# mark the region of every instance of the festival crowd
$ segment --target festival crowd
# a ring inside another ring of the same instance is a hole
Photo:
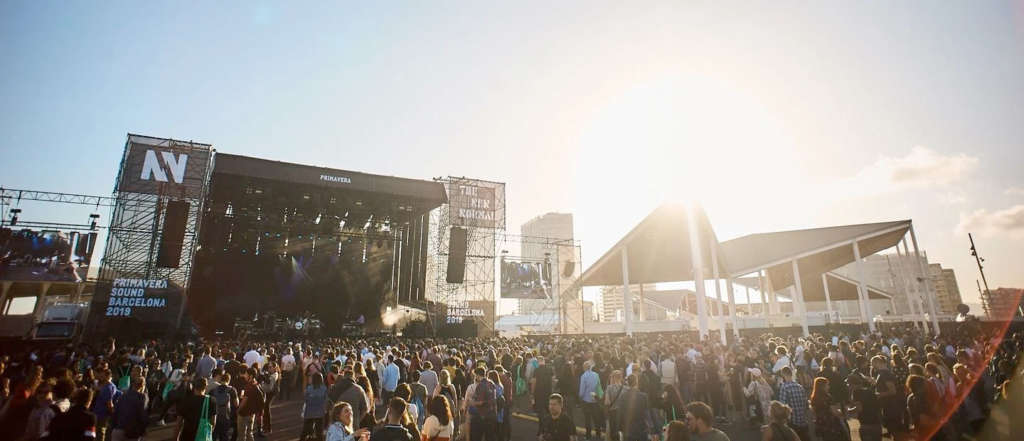
[[[5,440],[143,440],[154,426],[173,425],[175,440],[253,441],[273,433],[274,401],[301,400],[301,441],[510,441],[513,424],[535,419],[538,441],[726,441],[734,430],[759,430],[762,441],[847,441],[856,432],[861,440],[972,440],[995,415],[992,409],[1001,401],[1022,398],[1018,355],[1024,344],[1024,336],[976,326],[932,337],[911,327],[895,327],[882,332],[852,335],[837,331],[803,337],[762,334],[733,339],[726,345],[681,334],[656,334],[635,336],[430,339],[393,337],[327,338],[301,342],[217,340],[182,343],[150,342],[121,344],[111,340],[98,347],[74,344],[48,350],[32,349],[0,355],[0,422]]]

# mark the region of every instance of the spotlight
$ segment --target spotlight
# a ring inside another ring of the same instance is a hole
[[[97,229],[97,225],[98,219],[101,215],[97,214],[94,213],[89,215],[90,220],[90,230],[95,230]]]
[[[321,221],[322,217],[322,213],[318,213],[314,221],[314,224],[319,225]]]
[[[358,200],[353,203],[357,206],[362,206],[363,204],[364,203],[360,200]]]
[[[11,217],[10,222],[10,226],[16,226],[18,220],[18,216],[22,211],[21,209],[17,208],[12,208],[11,210],[10,208]]]

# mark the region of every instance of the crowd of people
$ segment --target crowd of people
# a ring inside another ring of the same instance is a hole
[[[956,440],[980,434],[995,404],[1021,395],[1018,354],[1024,344],[1024,335],[977,327],[932,337],[909,326],[872,334],[831,331],[806,337],[759,334],[730,340],[727,345],[682,334],[657,334],[636,336],[427,339],[392,337],[362,338],[323,338],[302,342],[225,340],[170,343],[155,341],[117,344],[113,339],[98,347],[77,344],[48,350],[32,349],[0,355],[0,422],[6,436],[16,440],[138,440],[156,425],[173,425],[175,440],[252,441],[273,433],[276,401],[301,401],[301,440],[337,441],[511,441],[512,426],[535,418],[539,441],[720,441],[730,439],[726,432],[758,429],[764,441],[847,441],[856,432],[861,440]]]

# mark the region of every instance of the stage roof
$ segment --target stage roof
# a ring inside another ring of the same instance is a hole
[[[720,278],[741,276],[764,268],[776,292],[793,284],[791,260],[797,259],[802,278],[820,280],[820,274],[836,269],[854,261],[852,241],[856,239],[859,244],[861,256],[865,257],[896,245],[911,226],[910,220],[755,234],[720,243],[718,256]],[[677,205],[663,205],[652,212],[582,274],[583,286],[610,286],[622,284],[621,249],[627,249],[630,284],[693,281],[690,234],[685,207]],[[715,234],[704,211],[697,209],[695,215],[703,247],[705,278],[713,276],[707,240],[715,240]]]
[[[652,212],[582,274],[583,286],[609,286],[622,284],[622,268],[621,251],[624,246],[627,250],[630,284],[669,282],[693,280],[689,230],[686,209],[683,205],[663,205]],[[694,210],[694,222],[700,229],[700,236],[705,240],[701,245],[705,251],[703,264],[707,274],[711,274],[711,260],[708,252],[709,240],[714,240],[714,233],[703,210]],[[719,255],[720,274],[725,275],[724,260]]]
[[[430,209],[447,202],[447,196],[443,184],[438,182],[372,174],[283,162],[217,152],[215,156],[214,175],[224,174],[273,180],[288,183],[309,185],[331,190],[364,192],[389,195],[395,197],[420,201],[427,207],[416,207]]]
[[[858,300],[857,289],[857,281],[848,278],[833,272],[826,273],[829,286],[829,296],[832,301],[847,300],[854,301]],[[825,302],[824,288],[820,274],[814,277],[808,277],[801,274],[803,295],[806,302]],[[892,294],[870,285],[866,285],[870,299],[892,299]],[[744,277],[733,280],[740,286],[746,286],[758,290],[758,279],[754,277]],[[783,293],[789,299],[791,290]]]

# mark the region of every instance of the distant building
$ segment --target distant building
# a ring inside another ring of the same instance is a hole
[[[940,264],[934,263],[928,266],[932,287],[936,295],[936,307],[939,312],[945,314],[957,314],[956,308],[962,301],[955,274],[953,269],[946,268],[942,268]]]
[[[572,243],[574,237],[573,222],[573,217],[571,213],[557,213],[553,212],[538,216],[528,221],[521,226],[521,235],[530,238],[543,238],[550,239],[552,243],[560,241]],[[522,315],[558,313],[558,301],[529,299],[519,299],[515,314]],[[557,250],[552,247],[548,247],[536,240],[525,239],[521,245],[521,256],[527,259],[542,260],[547,257],[553,261],[558,261]],[[563,272],[564,268],[552,268],[552,277],[558,277],[560,282],[564,281],[568,283],[579,276],[580,268],[576,265],[572,274],[567,275]]]
[[[625,316],[622,290],[622,286],[606,286],[601,288],[601,300],[602,306],[601,321],[606,322],[622,322]],[[630,289],[633,300],[633,315],[635,320],[640,320],[640,315],[639,303],[640,295],[640,285],[631,285]],[[654,317],[666,315],[665,307],[661,307],[648,304],[648,308],[644,310],[646,320],[656,320]],[[652,293],[656,291],[656,284],[647,284],[643,286],[644,293]]]
[[[911,313],[908,297],[908,292],[924,292],[926,285],[919,282],[921,263],[928,269],[929,265],[926,253],[922,252],[920,263],[912,256],[892,254],[878,254],[867,256],[863,262],[864,283],[893,295],[894,314],[906,315]],[[856,261],[833,271],[852,280],[859,280]],[[931,297],[938,299],[936,279],[929,274],[931,282]],[[922,312],[928,312],[927,297],[921,296],[921,303],[925,310]],[[959,299],[959,290],[957,289],[955,298]],[[936,302],[936,309],[940,310],[940,303]]]
[[[989,303],[989,316],[996,318],[1003,319],[1016,316],[1017,317],[1022,316],[1022,305],[1024,305],[1024,289],[1018,288],[998,288],[991,291]]]

